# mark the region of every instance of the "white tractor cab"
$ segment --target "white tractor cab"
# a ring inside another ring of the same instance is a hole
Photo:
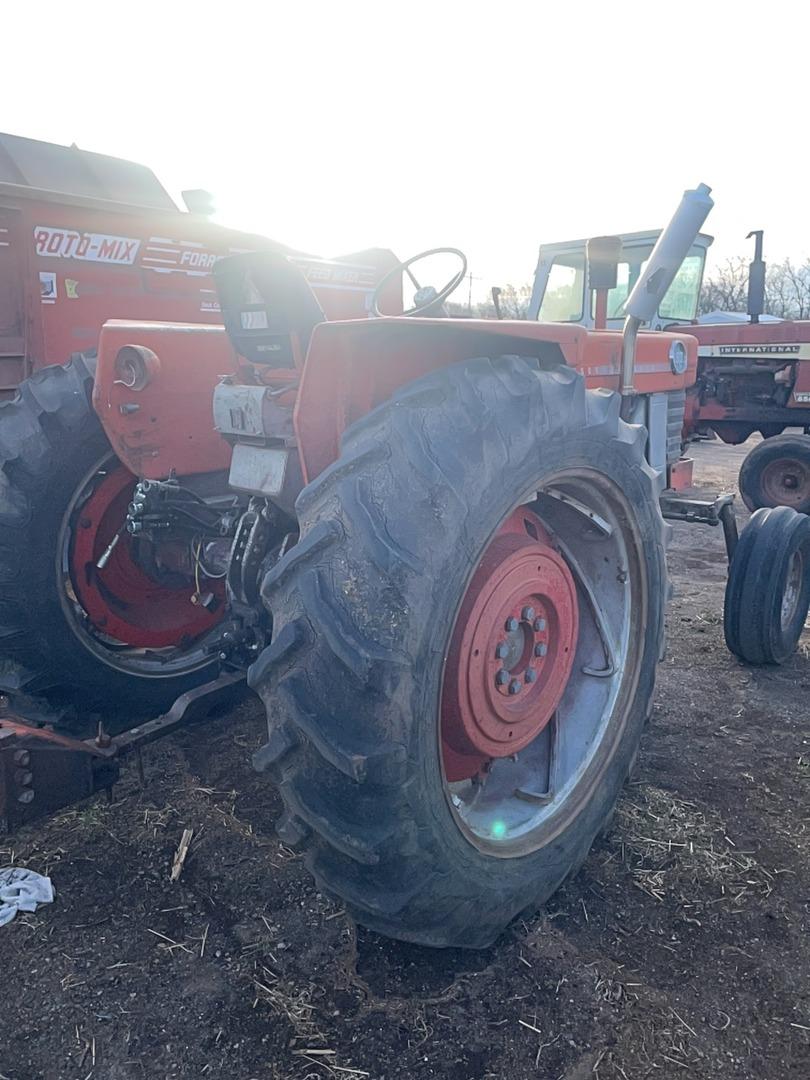
[[[686,400],[686,391],[637,395],[634,390],[634,346],[640,327],[655,331],[695,321],[707,250],[713,238],[698,231],[707,214],[708,189],[701,185],[696,191],[685,193],[681,216],[665,229],[541,245],[527,319],[545,322],[576,323],[593,330],[622,330],[620,385],[622,419],[644,426],[648,431],[647,460],[659,477],[661,510],[664,519],[723,526],[730,569],[724,603],[724,633],[729,650],[748,662],[781,663],[791,655],[799,641],[810,600],[810,576],[801,569],[810,561],[810,520],[786,505],[755,511],[738,539],[733,493],[691,492],[692,461],[681,456]],[[760,235],[752,271],[753,288],[749,296],[749,313],[755,323],[761,314],[764,277]],[[687,359],[671,348],[669,358],[673,371],[683,370]]]
[[[648,460],[658,476],[661,489],[681,490],[692,485],[692,459],[682,457],[682,433],[686,404],[686,390],[635,396],[630,361],[638,329],[657,330],[676,323],[691,323],[696,316],[707,251],[714,238],[698,231],[699,225],[673,248],[671,230],[654,230],[541,245],[527,319],[540,322],[575,323],[590,329],[622,330],[624,339],[621,386],[624,402],[622,414],[625,420],[644,425],[649,433]],[[652,252],[661,243],[672,283],[665,290],[645,288]],[[732,549],[735,537],[731,531],[731,497],[725,496],[704,510],[709,524],[723,524]],[[680,499],[672,511],[674,517],[693,513],[695,508],[684,509]],[[674,371],[686,358],[673,354],[670,359]],[[628,301],[640,280],[643,288],[634,294],[635,302]]]
[[[701,232],[696,218],[692,232],[684,237],[673,237],[670,228],[541,245],[527,318],[542,322],[575,323],[591,329],[623,330],[624,343],[620,390],[625,400],[623,418],[644,425],[649,433],[648,461],[659,476],[660,488],[681,490],[692,485],[692,460],[682,457],[682,437],[686,404],[686,391],[634,396],[630,359],[638,329],[659,330],[677,323],[691,324],[696,317],[707,252],[714,238]],[[705,509],[708,524],[725,524],[730,552],[735,540],[731,528],[731,498],[725,495]],[[656,260],[662,255],[671,280],[668,288],[650,290],[648,268],[655,248]],[[694,513],[693,508],[684,509],[681,498],[671,511],[673,517]],[[708,197],[698,190],[696,203],[687,212],[700,212],[701,199]],[[684,359],[673,354],[670,358],[673,368]]]
[[[622,329],[626,315],[625,302],[642,273],[661,234],[661,229],[586,240],[577,240],[541,245],[527,318],[544,322],[576,323],[591,328]],[[673,323],[695,320],[707,250],[714,240],[711,236],[699,232],[657,310],[648,323],[648,329],[658,330]],[[615,283],[606,289],[606,304],[603,322],[600,317],[599,292],[604,289],[600,275],[603,266],[615,264]]]

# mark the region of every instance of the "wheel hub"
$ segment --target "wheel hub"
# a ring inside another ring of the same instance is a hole
[[[133,546],[134,541],[123,529],[136,478],[120,464],[105,474],[73,516],[69,558],[70,584],[75,596],[96,630],[106,637],[136,648],[186,647],[213,627],[222,618],[222,581],[213,581],[208,586],[216,601],[208,608],[191,602],[195,587],[179,574],[173,580],[157,581],[138,563]],[[117,534],[119,538],[101,569],[97,564]]]
[[[785,458],[773,461],[763,470],[761,483],[763,491],[771,505],[785,505],[797,507],[805,504],[810,497],[810,472],[803,462],[797,459]]]
[[[510,516],[487,548],[463,598],[447,659],[442,698],[441,726],[445,774],[450,782],[473,777],[492,759],[513,755],[531,743],[549,722],[563,694],[572,668],[578,629],[578,601],[573,576],[537,516],[524,508]]]
[[[780,613],[781,629],[786,630],[793,619],[801,594],[804,575],[804,560],[801,549],[795,551],[791,557],[785,584]]]

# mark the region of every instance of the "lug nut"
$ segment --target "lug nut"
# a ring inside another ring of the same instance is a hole
[[[514,617],[509,617],[505,623],[505,628],[507,632],[513,632],[518,629],[518,620]]]
[[[497,673],[495,679],[497,685],[502,686],[506,684],[509,680],[509,672],[505,669],[501,668]]]
[[[546,628],[546,620],[542,618],[538,618],[534,620],[533,628],[535,632],[543,632]]]
[[[521,686],[520,682],[516,679],[513,679],[509,685],[509,694],[512,695],[519,693]]]
[[[524,678],[526,683],[530,684],[535,681],[537,677],[537,673],[532,668],[528,668],[525,673]]]
[[[17,797],[17,801],[23,804],[27,804],[33,801],[34,797],[34,792],[32,788],[27,788],[20,793]]]
[[[28,787],[32,785],[33,779],[33,775],[32,771],[23,769],[15,769],[15,780],[18,786],[23,787]]]
[[[547,653],[547,645],[544,643],[539,643],[535,645],[534,652],[535,656],[540,657],[544,657]]]
[[[495,652],[496,658],[501,659],[505,659],[508,654],[508,645],[504,642],[500,642],[497,646]]]
[[[27,767],[30,763],[30,751],[24,749],[15,750],[13,757],[13,761],[16,766]]]
[[[534,619],[535,615],[535,610],[532,606],[527,606],[522,609],[521,616],[523,621],[530,622]]]

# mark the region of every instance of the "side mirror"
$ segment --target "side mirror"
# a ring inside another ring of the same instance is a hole
[[[622,250],[622,242],[619,236],[602,236],[589,239],[586,243],[586,255],[588,267],[588,275],[589,287],[593,290],[609,290],[615,288],[617,284],[617,272]]]
[[[604,330],[607,324],[608,292],[617,286],[618,263],[622,253],[622,242],[619,236],[603,236],[589,239],[586,243],[586,254],[589,288],[594,294],[596,300],[594,322],[595,329]]]

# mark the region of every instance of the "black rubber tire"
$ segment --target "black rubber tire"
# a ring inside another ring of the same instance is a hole
[[[0,659],[9,662],[18,673],[14,681],[28,693],[41,696],[60,708],[73,705],[80,711],[111,709],[117,716],[156,713],[168,708],[180,693],[216,676],[217,662],[184,674],[157,679],[118,671],[93,654],[73,632],[60,603],[56,551],[61,521],[78,484],[111,447],[90,403],[95,365],[93,355],[74,354],[67,364],[43,368],[22,383],[15,398],[0,405]]]
[[[301,493],[297,503],[302,539],[264,578],[263,597],[274,618],[274,640],[252,667],[248,679],[267,705],[269,740],[253,761],[276,780],[286,809],[278,828],[283,841],[306,848],[306,864],[323,890],[338,897],[358,922],[389,936],[431,946],[485,947],[518,913],[543,903],[582,861],[613,806],[635,754],[649,708],[662,641],[666,590],[665,537],[653,476],[644,459],[645,431],[621,422],[617,394],[586,390],[582,378],[569,367],[540,370],[536,361],[503,357],[471,360],[442,369],[409,384],[345,433],[340,458]],[[644,546],[638,572],[648,595],[648,619],[639,644],[639,681],[624,718],[625,726],[599,783],[583,800],[579,814],[545,846],[519,858],[488,857],[466,839],[451,814],[442,784],[436,722],[444,658],[453,621],[471,569],[501,521],[539,478],[572,464],[597,469],[622,487]]]
[[[810,603],[810,518],[788,507],[757,509],[742,532],[730,564],[724,604],[724,633],[728,649],[745,662],[754,665],[783,664],[795,651],[805,623]],[[792,558],[796,552],[801,552],[804,570],[802,583],[792,616],[786,625],[782,625],[782,606]]]
[[[810,439],[807,435],[792,433],[785,433],[766,439],[751,450],[742,463],[739,475],[739,490],[744,503],[750,511],[787,504],[775,502],[764,490],[762,482],[763,472],[768,465],[780,459],[788,459],[795,460],[805,473],[810,474]],[[799,501],[788,504],[795,510],[804,514],[810,514],[810,489],[806,496]]]

